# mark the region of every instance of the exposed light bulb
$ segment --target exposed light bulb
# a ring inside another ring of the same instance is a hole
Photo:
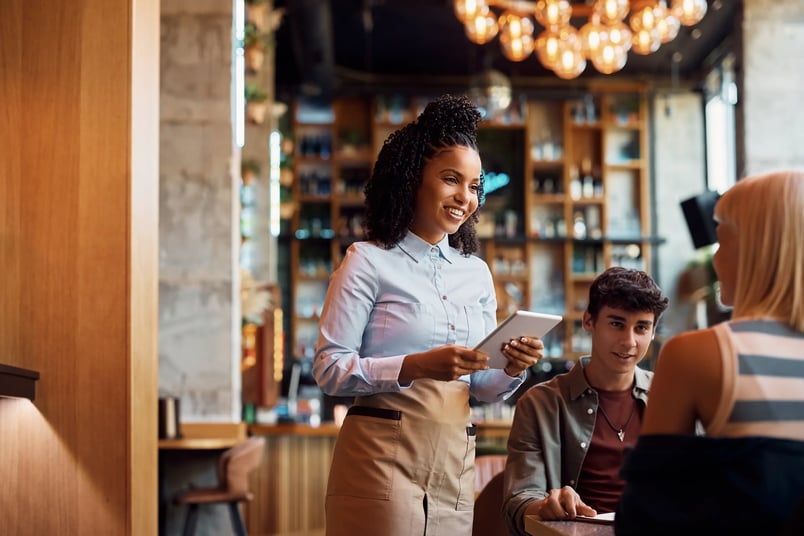
[[[548,29],[542,32],[537,38],[535,46],[536,52],[540,62],[547,68],[552,70],[557,62],[559,55],[559,44],[560,38],[557,32]]]
[[[473,18],[465,24],[465,31],[469,39],[477,44],[485,44],[494,38],[498,31],[498,26],[497,21],[493,14],[486,5]]]
[[[622,48],[626,53],[632,48],[632,32],[624,22],[619,23],[609,27],[608,37],[610,42],[614,45]]]
[[[572,7],[568,0],[540,0],[535,4],[534,14],[538,22],[546,28],[551,27],[561,27],[569,23],[572,13]]]
[[[642,55],[647,55],[652,53],[659,49],[661,42],[658,32],[654,29],[650,30],[646,29],[642,29],[634,33],[632,41],[632,50],[636,53]]]
[[[617,23],[622,21],[628,13],[630,6],[628,0],[597,0],[594,5],[594,11],[600,15],[602,22],[609,24]]]
[[[671,9],[673,13],[679,20],[682,25],[689,26],[695,25],[702,20],[707,11],[707,0],[672,0]]]
[[[485,0],[454,0],[453,5],[455,14],[459,21],[464,24],[473,19],[481,11],[482,7],[487,7]]]
[[[508,12],[499,18],[500,30],[500,41],[504,55],[511,61],[521,61],[528,57],[533,51],[534,47],[534,37],[533,39],[534,27],[533,23],[528,17],[524,17],[512,12]]]
[[[622,69],[625,65],[627,61],[627,52],[621,47],[609,43],[602,47],[600,53],[590,58],[595,69],[604,74],[612,74]]]

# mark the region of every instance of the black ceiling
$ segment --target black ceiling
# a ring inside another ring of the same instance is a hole
[[[465,35],[461,23],[454,17],[451,0],[275,0],[274,7],[286,9],[285,17],[276,35],[276,75],[277,95],[281,99],[300,94],[321,91],[326,95],[341,93],[398,91],[413,92],[436,86],[442,89],[465,88],[469,77],[489,66],[506,73],[518,88],[560,86],[567,84],[542,67],[534,55],[519,63],[509,61],[501,54],[498,38],[483,46],[472,44]],[[699,77],[707,58],[727,37],[736,32],[741,0],[709,0],[709,8],[704,20],[694,27],[683,27],[675,40],[651,55],[641,56],[631,52],[625,68],[619,73],[604,78],[666,80],[693,80]],[[579,79],[582,83],[601,75],[589,64]],[[672,76],[672,57],[675,52],[681,53],[677,77]]]

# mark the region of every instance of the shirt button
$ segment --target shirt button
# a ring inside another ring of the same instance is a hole
[[[570,480],[569,483],[571,485],[575,485],[575,480]]]
[[[585,442],[581,442],[580,444],[581,448],[585,448],[584,449],[587,447],[587,443]]]
[[[454,324],[450,324],[450,329],[454,331],[455,330],[455,326]]]
[[[594,410],[592,408],[588,408],[590,409],[587,409],[587,414],[591,414],[590,415],[594,413]]]
[[[445,295],[443,296],[442,297],[443,300],[447,300],[447,296]]]
[[[431,252],[433,253],[437,253],[437,248],[433,247],[432,249],[431,247]]]

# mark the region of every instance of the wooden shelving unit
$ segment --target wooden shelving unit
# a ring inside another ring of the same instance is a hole
[[[298,205],[291,221],[291,293],[292,299],[290,345],[291,356],[296,359],[312,357],[317,336],[318,320],[325,296],[329,275],[341,260],[346,248],[353,241],[361,239],[360,218],[363,208],[363,186],[368,178],[374,157],[371,144],[372,124],[370,103],[358,98],[336,100],[329,106],[312,105],[299,101],[295,103],[293,112],[294,148],[294,173],[293,196]]]
[[[564,314],[563,328],[553,332],[549,338],[561,338],[547,348],[560,348],[560,357],[571,358],[589,351],[590,342],[581,325],[582,316],[587,304],[588,288],[594,277],[607,267],[620,265],[649,270],[652,239],[650,208],[647,133],[647,98],[641,86],[621,86],[614,89],[592,89],[582,98],[563,101],[531,101],[528,105],[528,128],[531,151],[527,166],[529,183],[526,193],[527,251],[531,286],[528,301],[523,304],[527,309]],[[544,136],[544,130],[562,135]]]
[[[580,325],[590,282],[605,268],[617,264],[649,270],[653,240],[651,228],[647,104],[644,88],[634,85],[590,89],[582,98],[518,101],[502,120],[483,123],[478,137],[487,181],[487,197],[478,230],[483,246],[480,254],[489,262],[496,285],[500,319],[517,308],[561,314],[566,319],[546,340],[549,357],[573,358],[588,351],[589,342]],[[293,195],[299,206],[291,222],[292,329],[288,340],[293,358],[312,357],[317,336],[318,320],[331,270],[337,266],[350,242],[362,239],[359,222],[363,209],[363,186],[386,136],[419,114],[428,98],[377,97],[373,102],[361,98],[336,99],[329,109],[310,112],[299,102],[294,107],[295,154]]]

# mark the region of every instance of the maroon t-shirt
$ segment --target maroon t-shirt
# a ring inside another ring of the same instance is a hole
[[[613,426],[610,426],[602,412],[598,408],[592,440],[583,464],[576,489],[583,501],[599,513],[614,512],[624,484],[618,475],[623,462],[625,448],[635,444],[641,429],[643,406],[633,397],[631,387],[627,390],[618,392],[597,390],[600,404]],[[617,431],[622,426],[623,442],[619,439]]]

